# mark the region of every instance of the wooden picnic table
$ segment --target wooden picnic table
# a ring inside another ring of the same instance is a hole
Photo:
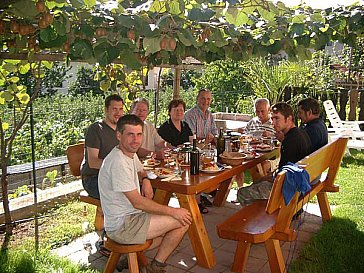
[[[215,267],[216,261],[211,245],[196,199],[196,194],[207,192],[217,189],[217,192],[213,202],[213,206],[224,206],[232,184],[232,177],[259,164],[265,160],[275,158],[279,156],[279,148],[276,148],[269,152],[259,154],[259,156],[253,159],[244,161],[241,165],[234,166],[230,169],[226,169],[220,172],[214,173],[207,173],[201,172],[197,175],[190,175],[189,167],[182,167],[182,180],[178,181],[164,181],[157,179],[152,180],[152,186],[157,189],[154,199],[158,203],[168,205],[172,193],[176,193],[180,206],[190,211],[193,220],[188,232],[189,238],[199,266],[207,268]]]

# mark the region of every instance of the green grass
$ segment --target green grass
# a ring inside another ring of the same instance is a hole
[[[34,225],[30,223],[23,225],[19,230],[26,230],[26,232],[18,232],[13,235],[8,250],[0,251],[0,273],[35,273],[56,272],[79,273],[97,273],[99,271],[77,264],[70,262],[67,258],[63,258],[51,253],[51,249],[67,244],[79,237],[94,230],[93,222],[96,208],[97,207],[76,201],[71,201],[65,205],[61,205],[49,211],[39,219],[39,252],[35,254],[34,231]],[[82,227],[85,222],[90,223],[86,229]]]
[[[364,152],[351,151],[353,156],[344,158],[342,165],[335,183],[340,185],[340,193],[329,193],[329,201],[331,205],[337,205],[333,212],[333,219],[323,225],[321,229],[301,251],[300,257],[290,265],[289,272],[294,273],[345,273],[363,273],[364,267],[363,251],[364,241],[364,185],[362,182],[364,175]]]
[[[75,264],[71,262],[66,258],[61,258],[47,250],[40,250],[36,255],[34,251],[28,251],[24,250],[18,250],[0,251],[0,273],[40,273],[47,272],[82,273],[99,273],[99,271],[89,268],[83,265]]]

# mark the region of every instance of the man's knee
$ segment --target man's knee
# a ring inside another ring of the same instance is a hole
[[[190,226],[191,225],[187,224],[181,227],[184,233],[186,233],[188,230]]]

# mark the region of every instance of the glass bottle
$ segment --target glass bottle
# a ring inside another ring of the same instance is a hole
[[[216,145],[217,147],[217,161],[220,162],[220,156],[225,150],[225,141],[223,129],[224,128],[220,127],[219,136],[218,136]]]
[[[190,152],[190,174],[193,175],[198,174],[199,172],[199,151],[197,147],[197,139],[195,133],[193,136],[193,144],[192,148]]]

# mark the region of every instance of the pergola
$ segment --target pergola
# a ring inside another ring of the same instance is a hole
[[[115,64],[122,64],[131,69],[139,69],[156,66],[175,68],[174,97],[179,95],[181,69],[200,67],[202,63],[223,59],[246,60],[252,57],[278,53],[284,50],[292,60],[311,58],[311,49],[318,50],[324,48],[327,42],[336,40],[355,47],[357,37],[362,37],[364,32],[364,7],[359,5],[321,10],[316,10],[302,5],[292,8],[286,7],[281,1],[276,4],[265,0],[195,1],[184,0],[118,1],[117,7],[109,8],[97,4],[95,0],[68,1],[64,0],[51,1],[39,0],[5,0],[0,3],[1,16],[0,21],[0,76],[1,104],[15,106],[22,111],[22,117],[14,127],[12,132],[1,130],[1,165],[2,173],[6,173],[7,163],[11,153],[11,146],[16,134],[24,123],[28,115],[28,110],[36,96],[40,86],[40,61],[83,61],[89,63],[97,63],[101,66],[111,89],[126,78],[124,73],[110,74],[108,68]],[[35,90],[29,95],[12,75],[20,71],[25,72],[31,70],[38,76],[38,82]],[[6,190],[3,190],[4,207],[8,223],[11,223]],[[3,189],[7,187],[5,174],[1,179]],[[183,61],[188,57],[192,57],[200,63]],[[0,127],[5,128],[5,122],[0,119]],[[20,63],[14,63],[8,60],[24,60]]]

